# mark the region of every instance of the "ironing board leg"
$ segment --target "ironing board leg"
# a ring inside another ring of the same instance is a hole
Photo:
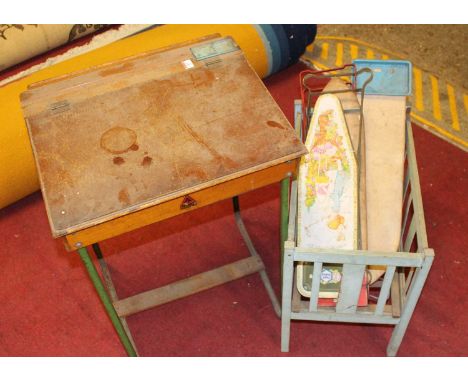
[[[84,264],[90,278],[103,304],[110,319],[126,351],[129,356],[136,356],[136,352],[131,343],[113,306],[109,296],[99,276],[86,248],[80,248],[78,251],[80,257]]]

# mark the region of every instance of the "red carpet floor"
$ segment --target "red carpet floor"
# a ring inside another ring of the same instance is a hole
[[[66,253],[61,243],[52,240],[41,194],[38,192],[0,211],[0,356],[124,356],[125,353],[76,253]],[[128,321],[141,355],[154,356],[383,356],[392,328],[384,326],[293,322],[291,329],[291,351],[287,354],[280,353],[280,320],[276,318],[259,276],[254,275],[130,317]],[[414,131],[429,243],[436,253],[436,259],[400,349],[399,356],[468,356],[467,279],[468,268],[465,251],[468,246],[467,236],[468,154],[415,126]],[[102,243],[102,248],[111,269],[119,296],[124,297],[248,256],[248,252],[234,223],[229,200],[145,228]],[[266,265],[271,279],[279,294],[279,186],[275,185],[240,196],[245,223]],[[266,85],[291,121],[293,117],[293,100],[299,97],[297,75],[302,66],[298,64],[266,80]]]

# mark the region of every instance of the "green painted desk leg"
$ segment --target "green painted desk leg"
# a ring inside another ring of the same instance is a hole
[[[288,231],[289,209],[289,203],[290,181],[290,177],[286,177],[281,181],[280,202],[280,243],[281,265],[280,269],[282,273],[284,258],[284,243],[287,239]],[[282,274],[280,279],[282,281]]]
[[[94,286],[105,308],[108,315],[111,320],[118,335],[126,351],[129,356],[136,356],[136,353],[127,335],[107,293],[86,248],[80,248],[78,252],[84,264]]]

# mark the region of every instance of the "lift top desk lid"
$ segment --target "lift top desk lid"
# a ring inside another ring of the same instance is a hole
[[[20,97],[38,170],[44,200],[54,238],[64,236],[199,190],[219,184],[299,157],[306,152],[284,115],[245,58],[242,52],[231,38],[209,37],[198,41],[159,50],[34,84]]]

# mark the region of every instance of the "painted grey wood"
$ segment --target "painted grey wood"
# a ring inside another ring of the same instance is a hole
[[[296,222],[297,220],[297,196],[298,198],[297,189],[297,180],[293,180],[291,186],[290,208],[289,212],[288,233],[288,240],[295,242],[296,240],[296,230],[297,226]]]
[[[292,289],[293,285],[294,269],[294,263],[292,254],[289,250],[285,249],[284,255],[283,268],[283,280],[282,299],[282,303],[281,330],[281,352],[288,352],[289,350],[290,329],[291,313]]]
[[[400,321],[394,329],[387,349],[387,356],[395,356],[397,352],[405,333],[412,315],[414,311],[416,304],[419,299],[422,290],[433,262],[434,254],[433,249],[427,249],[426,252],[427,256],[422,267],[417,269],[413,283],[412,283],[407,296],[406,301],[401,314]]]
[[[357,308],[356,314],[371,315],[375,315],[376,305],[375,303],[370,303],[366,306],[361,306]],[[295,307],[293,305],[293,312],[298,313],[305,313],[309,312],[309,302],[305,300],[301,300]],[[316,312],[325,313],[336,313],[336,307],[332,306],[319,306]],[[383,315],[392,316],[391,305],[385,305]]]
[[[380,293],[375,312],[376,315],[382,315],[383,313],[386,302],[390,294],[390,290],[392,281],[396,267],[392,266],[388,266],[390,267],[387,267],[383,282],[381,288]]]
[[[291,311],[296,312],[301,310],[302,306],[302,305],[307,304],[307,308],[308,310],[308,306],[307,302],[302,300],[302,296],[299,292],[297,285],[297,269],[298,268],[294,267],[293,281],[292,296],[292,300]]]
[[[417,253],[393,252],[383,252],[359,250],[344,250],[314,249],[300,248],[298,247],[294,249],[294,261],[304,261],[315,262],[315,261],[331,263],[342,263],[366,265],[381,265],[386,266],[390,265],[395,266],[407,266],[416,267],[421,266],[424,259],[424,255]]]
[[[416,158],[414,143],[411,124],[408,121],[407,125],[406,136],[407,142],[408,164],[408,168],[410,172],[411,180],[411,190],[413,198],[414,208],[414,215],[417,220],[417,231],[418,233],[417,238],[419,251],[428,247],[427,234],[424,216],[424,212],[421,194]]]
[[[341,287],[336,307],[337,313],[342,313],[347,314],[356,312],[359,297],[361,290],[366,265],[359,265],[344,263],[342,273]]]
[[[406,295],[408,291],[409,287],[410,284],[414,274],[415,270],[415,268],[410,268],[410,269],[407,276],[405,284],[404,294]]]
[[[404,230],[405,232],[404,228],[406,227],[408,221],[409,213],[411,206],[413,202],[412,198],[412,194],[411,194],[408,199],[407,203],[405,207],[403,218],[402,231],[401,235],[403,236]]]
[[[320,285],[320,281],[323,263],[321,262],[315,262],[314,264],[313,275],[311,290],[311,294],[309,307],[309,311],[317,311],[318,298],[319,294]]]
[[[403,197],[407,194],[410,183],[410,171],[408,171],[408,167],[406,167],[406,172],[404,177],[403,190]],[[407,153],[405,153],[405,162],[407,159]]]
[[[404,306],[406,299],[406,295],[404,291],[405,289],[405,269],[401,269],[401,267],[398,271],[398,275],[399,287],[400,297],[401,305]]]
[[[291,319],[296,320],[321,321],[339,322],[375,324],[391,324],[396,325],[400,319],[389,316],[379,316],[364,314],[348,314],[332,312],[333,313],[315,312],[305,312],[291,312]]]
[[[288,231],[288,241],[296,242],[297,232],[297,196],[297,179],[293,179],[291,183],[291,192],[289,212]],[[294,128],[297,136],[300,138],[302,137],[302,133],[301,118],[296,115],[301,113],[301,100],[294,100],[294,112],[295,116],[294,121]]]
[[[412,220],[409,227],[407,235],[404,242],[403,248],[402,248],[404,252],[408,252],[415,237],[417,228],[417,221],[416,219],[412,219]]]
[[[301,118],[302,112],[302,105],[300,100],[295,100],[294,103],[294,127],[297,135],[301,140],[302,142],[302,122]]]
[[[398,275],[396,271],[392,279],[391,287],[392,313],[393,317],[400,317],[401,313],[401,301],[399,288],[399,284]]]

